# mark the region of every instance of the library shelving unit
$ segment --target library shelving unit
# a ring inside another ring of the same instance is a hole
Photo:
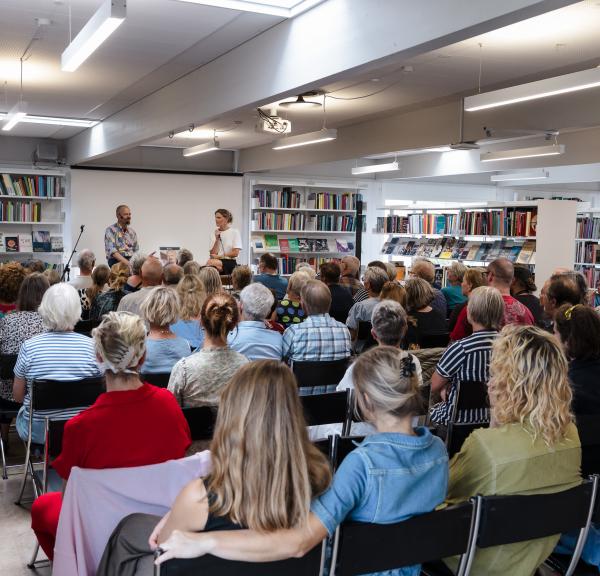
[[[387,236],[381,252],[392,261],[400,261],[408,266],[414,257],[426,257],[440,267],[449,266],[454,260],[459,260],[469,266],[484,266],[497,257],[504,256],[516,263],[529,265],[533,268],[540,284],[558,267],[573,267],[574,261],[572,247],[575,240],[575,226],[578,203],[574,201],[554,200],[535,200],[537,201],[491,202],[483,204],[472,204],[458,208],[434,207],[422,208],[406,205],[392,205],[376,208],[385,215],[378,217],[375,233]]]
[[[11,260],[24,261],[35,258],[44,261],[47,267],[56,269],[62,273],[64,246],[65,204],[67,200],[67,174],[65,170],[0,166],[0,263]]]
[[[583,273],[587,280],[590,287],[595,287],[600,277],[600,209],[587,209],[579,211],[577,218],[577,222],[575,244],[575,269]]]
[[[277,257],[281,275],[289,276],[299,262],[309,262],[316,270],[323,261],[355,254],[360,251],[363,216],[363,202],[362,189],[357,183],[289,180],[254,179],[249,182],[249,263],[255,272],[261,254],[269,252]]]

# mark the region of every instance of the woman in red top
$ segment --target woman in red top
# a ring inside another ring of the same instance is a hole
[[[452,312],[449,319],[450,339],[453,342],[464,338],[471,335],[473,331],[472,327],[467,319],[467,300],[465,302],[456,306]],[[478,287],[487,285],[487,280],[485,274],[485,268],[470,268],[465,272],[461,286],[463,295],[468,299],[470,293]]]
[[[145,324],[139,316],[126,312],[110,312],[93,334],[98,360],[104,365],[107,392],[100,395],[93,405],[68,421],[65,427],[61,454],[51,465],[66,482],[73,466],[95,469],[131,467],[155,464],[183,457],[191,442],[189,427],[177,402],[170,392],[142,382],[137,371],[145,358]],[[32,505],[32,527],[44,552],[52,560],[62,498],[62,493],[53,492],[39,496]]]

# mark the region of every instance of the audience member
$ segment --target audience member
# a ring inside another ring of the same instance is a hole
[[[184,276],[184,271],[182,267],[176,264],[168,264],[163,267],[163,284],[167,286],[177,286],[179,282]]]
[[[395,284],[397,277],[397,271],[396,266],[395,264],[391,262],[386,262],[385,265],[386,269],[389,279],[390,282],[394,282]]]
[[[349,287],[353,296],[354,302],[365,300],[369,297],[363,285],[359,280],[360,266],[360,260],[355,256],[349,255],[343,257],[340,262],[341,274],[340,283],[345,286]]]
[[[141,316],[141,306],[153,288],[162,284],[162,266],[159,260],[152,257],[147,257],[144,262],[141,269],[142,287],[137,291],[126,294],[121,300],[118,307],[118,311],[127,311]],[[132,281],[130,276],[128,282]],[[137,254],[134,254],[133,260]]]
[[[198,276],[202,282],[207,296],[219,293],[223,291],[222,281],[219,272],[214,267],[206,266],[200,269]]]
[[[141,514],[135,514],[125,518],[113,531],[96,575],[103,576],[136,572],[142,574],[152,573],[153,549],[181,531],[227,531],[248,528],[263,534],[284,532],[307,524],[311,499],[324,491],[330,482],[331,472],[326,459],[309,441],[294,378],[289,368],[277,361],[263,360],[244,366],[224,387],[211,447],[212,471],[210,476],[193,481],[182,490],[175,500],[171,510],[163,517]]]
[[[177,293],[179,297],[179,311],[178,320],[170,326],[171,329],[174,334],[187,340],[193,352],[201,348],[204,340],[204,333],[200,321],[201,310],[207,296],[202,282],[198,276],[192,275],[184,275],[177,286]]]
[[[467,270],[466,266],[461,261],[453,261],[451,265],[447,268],[447,285],[440,290],[446,299],[448,311],[447,312],[449,316],[456,306],[463,303],[466,303],[466,297],[463,293],[462,284],[465,273]]]
[[[265,320],[265,324],[269,330],[273,330],[277,332],[282,335],[285,331],[285,327],[277,321],[277,310],[279,303],[277,300],[276,294],[274,290],[270,290],[273,297],[273,303],[270,310],[269,314]]]
[[[504,316],[504,301],[498,290],[492,287],[479,287],[472,292],[468,300],[467,309],[468,320],[473,330],[471,335],[455,342],[447,348],[435,369],[431,381],[431,391],[440,393],[442,401],[431,409],[430,420],[438,424],[447,424],[451,408],[455,403],[458,389],[465,382],[487,382],[489,378],[489,368],[492,345],[501,327]],[[488,422],[488,414],[470,414],[459,414],[460,422]]]
[[[165,286],[159,286],[151,289],[141,306],[141,314],[149,326],[149,330],[146,341],[146,354],[144,362],[140,369],[142,373],[170,373],[174,365],[182,358],[188,356],[191,352],[190,343],[184,338],[180,337],[173,333],[169,326],[177,320],[179,312],[179,297],[173,289]]]
[[[576,417],[583,414],[591,414],[600,415],[600,315],[592,308],[579,304],[572,306],[564,304],[556,312],[554,326],[554,330],[562,345],[569,362],[569,379],[572,387],[573,395],[572,410]]]
[[[125,296],[124,287],[126,285],[129,275],[129,266],[119,261],[111,267],[108,283],[109,289],[96,295],[92,303],[89,316],[91,320],[99,320],[106,314],[112,311],[116,311],[122,298]]]
[[[329,288],[331,295],[331,306],[329,312],[331,317],[340,322],[345,323],[347,319],[348,314],[354,303],[350,290],[346,287],[340,284],[341,268],[334,260],[321,264],[320,269],[320,278]]]
[[[131,269],[131,273],[126,284],[122,290],[127,294],[139,291],[142,287],[143,284],[142,279],[142,268],[148,257],[146,254],[139,252],[135,252],[132,256],[129,262],[129,265]]]
[[[249,266],[245,265],[239,265],[233,269],[231,276],[232,290],[231,295],[239,301],[240,292],[247,286],[251,284],[252,280],[252,272]]]
[[[106,285],[110,278],[110,268],[104,264],[100,264],[92,271],[92,285],[88,288],[78,291],[79,293],[82,309],[82,319],[87,320],[90,316],[90,311],[93,304],[98,295],[104,292]]]
[[[201,311],[201,322],[205,335],[202,349],[178,362],[172,370],[168,387],[182,407],[193,406],[218,406],[221,389],[239,368],[248,362],[246,357],[228,347],[227,336],[235,327],[239,320],[239,310],[236,301],[228,294],[221,292],[207,297]]]
[[[368,267],[364,275],[364,286],[369,296],[367,300],[356,302],[352,307],[349,312],[346,324],[354,341],[358,335],[359,322],[370,322],[373,309],[377,305],[380,300],[380,294],[384,284],[389,280],[386,272],[380,268],[376,267]]]
[[[201,269],[201,267],[199,263],[195,261],[190,261],[185,263],[183,267],[184,273],[184,275],[199,275],[199,273]]]
[[[477,429],[467,438],[461,450],[451,461],[448,503],[453,504],[467,500],[476,495],[496,495],[549,493],[566,490],[580,484],[581,449],[577,431],[570,412],[571,392],[568,380],[567,362],[558,342],[555,338],[537,327],[512,325],[505,327],[494,343],[490,368],[489,392],[491,409],[491,427]],[[470,574],[487,576],[526,575],[534,574],[538,566],[549,556],[559,539],[558,535],[494,548],[477,549]]]
[[[187,262],[193,261],[193,255],[191,251],[187,249],[183,248],[178,251],[176,259],[176,263],[178,266],[183,268]]]
[[[277,258],[268,252],[266,254],[262,254],[259,260],[259,274],[254,276],[253,281],[265,285],[267,288],[275,290],[278,300],[284,299],[288,283],[286,279],[282,277],[278,274],[278,267]]]
[[[32,259],[27,262],[27,264],[23,266],[27,268],[28,273],[44,273],[46,266],[42,260],[38,259]]]
[[[300,303],[300,297],[301,291],[304,286],[310,279],[308,275],[300,270],[292,274],[289,279],[288,283],[286,296],[278,302],[276,309],[277,317],[278,322],[286,328],[292,325],[301,323],[306,319],[306,315]]]
[[[456,341],[472,334],[472,327],[469,323],[467,317],[466,299],[463,303],[456,305],[451,314],[449,319],[450,341]],[[463,294],[467,300],[469,295],[478,287],[487,285],[487,275],[484,268],[475,267],[467,269],[463,277],[461,288]]]
[[[498,289],[502,296],[505,305],[504,320],[504,324],[533,325],[535,322],[533,316],[527,307],[510,295],[510,289],[514,275],[514,266],[511,261],[505,258],[498,258],[490,263],[487,268],[487,277],[488,285]]]
[[[534,295],[537,290],[532,273],[528,267],[523,265],[514,265],[514,275],[512,283],[510,287],[510,292],[512,296],[528,308],[534,319],[535,324],[540,327],[545,327],[546,321],[544,310],[541,305],[538,297]]]
[[[111,312],[93,333],[96,353],[105,366],[106,392],[100,395],[94,404],[67,422],[64,431],[61,454],[52,462],[52,467],[66,482],[74,466],[89,469],[97,469],[145,466],[183,457],[191,441],[188,424],[174,398],[168,391],[141,382],[137,371],[144,357],[145,325],[138,316],[124,312]],[[52,561],[57,528],[62,502],[62,492],[49,492],[37,498],[31,507],[32,527],[44,552]]]
[[[441,313],[439,309],[433,308],[434,294],[433,289],[427,281],[419,277],[413,277],[406,281],[405,285],[407,301],[408,323],[408,328],[406,336],[406,346],[419,346],[423,337],[430,335],[438,335],[447,333],[447,323],[445,313]]]
[[[383,286],[380,295],[380,300],[393,300],[398,303],[404,308],[406,307],[406,292],[405,288],[396,282],[387,281]]]
[[[586,295],[587,289],[584,290],[578,278],[582,278],[585,285],[585,279],[577,273],[567,273],[552,274],[545,286],[545,296],[542,301],[544,310],[550,319],[554,320],[557,309],[564,304],[574,305],[586,303]]]
[[[25,443],[28,439],[29,433],[28,429],[31,381],[41,379],[50,379],[60,381],[74,380],[100,376],[100,371],[97,365],[92,338],[74,332],[73,328],[81,316],[81,306],[77,292],[73,287],[65,283],[60,283],[49,287],[44,294],[38,310],[47,331],[22,342],[14,370],[13,394],[15,401],[23,403],[16,420],[17,433]],[[33,417],[32,428],[32,443],[43,444],[45,439],[45,413],[36,410]],[[78,413],[80,408],[52,411],[50,415],[55,418],[68,418]]]
[[[264,321],[270,316],[274,300],[272,292],[264,285],[257,283],[253,283],[243,289],[240,294],[240,306],[241,320],[236,327],[228,336],[228,344],[234,350],[245,356],[250,360],[271,359],[282,360],[282,337],[280,333],[267,327]]]
[[[61,277],[57,270],[55,269],[47,269],[43,272],[48,281],[50,286],[52,286],[61,282]]]
[[[92,277],[92,273],[94,269],[96,259],[94,253],[88,249],[83,249],[79,254],[77,265],[79,269],[79,273],[69,282],[76,290],[84,290],[92,287],[93,283]]]
[[[299,262],[296,266],[295,271],[304,272],[307,276],[310,281],[316,279],[317,275],[315,268],[308,262]]]
[[[26,270],[19,263],[13,262],[0,265],[0,319],[16,309],[16,302],[21,285],[27,274]]]
[[[417,258],[413,260],[410,270],[409,276],[412,277],[420,278],[428,282],[431,287],[433,295],[433,299],[430,305],[435,310],[441,313],[446,319],[448,312],[448,305],[445,296],[438,288],[434,286],[435,276],[435,266],[429,260],[422,258]]]

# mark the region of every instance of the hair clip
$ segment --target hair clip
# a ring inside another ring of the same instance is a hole
[[[402,375],[407,378],[412,377],[416,371],[416,365],[411,354],[407,354],[402,360]]]
[[[576,305],[569,307],[566,311],[565,309],[564,315],[565,319],[570,320],[571,320],[572,312],[578,305]]]

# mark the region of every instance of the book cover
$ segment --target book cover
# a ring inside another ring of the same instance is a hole
[[[263,236],[253,236],[251,240],[252,247],[254,251],[265,251],[265,240]]]
[[[402,255],[414,255],[416,251],[415,242],[414,240],[409,240],[402,253]]]
[[[45,231],[37,230],[32,232],[33,246],[33,252],[51,252],[50,231]]]
[[[51,251],[54,252],[63,252],[63,240],[62,236],[51,236],[50,239],[51,247]]]
[[[303,252],[311,252],[312,250],[310,239],[306,238],[298,238],[298,251]]]
[[[404,252],[408,243],[408,239],[402,239],[394,248],[393,255],[400,255],[404,254]]]
[[[440,238],[442,239],[437,239],[431,253],[431,257],[434,258],[439,258],[441,254],[444,249],[446,242],[446,238]]]
[[[481,242],[473,242],[469,248],[469,250],[466,257],[467,260],[476,260],[476,257],[479,251],[481,246]]]
[[[289,245],[289,251],[292,252],[298,252],[299,250],[299,242],[298,238],[290,238],[288,239]]]
[[[354,253],[355,249],[355,245],[353,241],[349,240],[344,242],[347,242],[348,250],[349,253]]]
[[[267,250],[274,249],[278,249],[279,245],[278,238],[276,234],[265,234],[264,238],[265,240],[265,246]]]
[[[279,241],[279,250],[283,253],[289,253],[290,249],[289,240],[288,238],[280,238]]]
[[[11,178],[9,174],[4,174],[3,173],[2,178],[4,182],[4,187],[6,190],[7,195],[14,196],[16,195],[15,191],[13,187]]]
[[[514,242],[510,248],[510,252],[508,256],[507,257],[512,263],[516,263],[524,244],[521,240],[521,242]]]
[[[159,258],[163,265],[175,263],[177,262],[177,254],[181,247],[159,247]]]
[[[385,241],[381,249],[381,254],[385,254],[388,252],[386,252],[389,246],[390,246],[390,242],[389,241]],[[336,241],[337,243],[337,240]]]
[[[340,253],[347,253],[351,251],[349,244],[345,239],[336,238],[335,243],[336,241],[336,250]]]
[[[469,254],[472,247],[472,242],[468,241],[463,241],[465,242],[460,253],[458,257],[461,260],[465,260],[468,258],[468,254]]]
[[[18,234],[19,248],[19,252],[33,252],[33,248],[32,237],[30,233],[24,233]]]
[[[453,259],[460,259],[463,251],[466,245],[467,245],[467,241],[465,240],[461,239],[457,240],[452,248],[452,250],[450,258]]]
[[[0,252],[5,252],[4,234],[1,231],[0,234]]]
[[[451,238],[447,238],[442,251],[439,256],[440,259],[449,259],[453,257],[452,255],[457,242],[456,238],[449,237]]]
[[[443,234],[445,233],[446,223],[446,217],[443,215],[439,215],[436,217],[435,226],[436,226],[435,233],[438,234]]]
[[[19,250],[19,237],[17,236],[6,236],[5,239],[5,244],[6,252],[18,252]]]
[[[516,261],[517,264],[526,264],[530,263],[532,256],[535,251],[536,246],[535,241],[529,240],[524,242],[523,246]]]
[[[314,242],[314,251],[317,252],[330,252],[328,242],[329,241],[325,238],[321,239],[315,239]]]
[[[393,253],[394,250],[400,239],[400,237],[395,236],[397,237],[394,237],[390,240],[387,248],[385,254],[389,255]]]
[[[487,256],[487,261],[492,261],[500,257],[502,246],[500,241],[494,241],[491,248],[488,253]]]

